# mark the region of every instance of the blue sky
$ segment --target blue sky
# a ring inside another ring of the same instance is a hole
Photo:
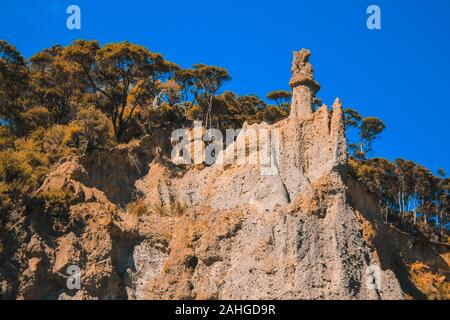
[[[355,108],[363,115],[380,117],[386,122],[387,128],[382,137],[375,145],[375,155],[393,159],[400,157],[417,161],[435,171],[440,166],[450,172],[449,128],[450,106],[448,94],[450,86],[450,1],[446,0],[340,0],[244,1],[149,0],[131,1],[42,0],[38,1],[3,1],[0,5],[0,38],[12,43],[27,57],[54,44],[66,45],[76,39],[98,39],[102,43],[128,40],[145,46],[186,68],[195,63],[218,65],[228,69],[233,79],[226,87],[240,94],[256,94],[262,96],[275,89],[288,89],[292,51],[305,47],[312,51],[311,60],[315,66],[317,79],[323,87],[318,95],[329,106],[338,95],[347,107]],[[81,7],[82,29],[69,31],[66,27],[66,9],[71,3]],[[381,7],[382,29],[370,31],[366,27],[366,9],[371,3]]]

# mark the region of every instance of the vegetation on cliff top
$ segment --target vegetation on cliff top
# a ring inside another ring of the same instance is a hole
[[[200,120],[209,127],[238,128],[245,122],[276,122],[289,115],[291,92],[279,90],[268,93],[267,98],[274,103],[270,105],[255,95],[240,96],[230,91],[222,91],[223,83],[232,80],[227,70],[221,67],[198,64],[186,69],[141,46],[125,42],[101,45],[96,41],[79,40],[66,47],[57,45],[43,50],[27,60],[9,43],[0,40],[0,212],[4,214],[29,202],[51,167],[62,157],[88,154],[96,150],[108,149],[151,132],[152,128],[168,125],[175,127],[189,124],[194,120]],[[393,161],[369,157],[373,151],[373,143],[385,128],[384,121],[374,117],[364,118],[352,109],[345,109],[345,123],[348,130],[358,130],[357,140],[348,142],[352,155],[350,162],[355,176],[379,198],[386,223],[390,223],[407,232],[424,235],[436,241],[445,241],[448,234],[449,181],[442,169],[437,177],[419,164],[401,159]],[[321,104],[320,98],[314,97],[314,105]]]

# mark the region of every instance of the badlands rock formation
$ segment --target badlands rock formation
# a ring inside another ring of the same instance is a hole
[[[67,214],[33,212],[16,220],[10,229],[23,241],[8,244],[18,253],[12,269],[0,275],[0,295],[9,298],[96,299],[403,299],[405,292],[414,296],[414,289],[403,269],[404,263],[396,246],[387,244],[393,237],[392,232],[383,224],[376,200],[349,175],[342,105],[337,98],[330,111],[325,105],[313,113],[312,99],[319,86],[314,78],[309,51],[304,49],[295,53],[290,84],[294,92],[290,117],[273,125],[264,124],[245,125],[234,143],[216,157],[222,160],[210,166],[196,165],[176,165],[170,158],[171,148],[170,131],[159,130],[135,143],[83,157],[64,159],[47,178],[40,191],[69,190],[75,195]],[[244,156],[255,159],[260,150],[248,138],[252,133],[264,131],[269,145],[268,162],[233,161],[222,163],[238,145],[247,145]],[[81,268],[81,290],[67,289],[67,269],[72,264]],[[396,239],[399,247],[408,240]]]

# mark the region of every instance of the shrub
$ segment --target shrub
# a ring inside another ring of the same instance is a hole
[[[66,233],[78,223],[70,215],[70,206],[75,203],[76,198],[73,192],[67,189],[68,188],[60,189],[53,188],[39,193],[39,194],[32,198],[28,204],[28,209],[43,215],[50,226],[50,232],[55,232],[55,235]]]
[[[184,215],[185,211],[186,213],[187,205],[183,204],[178,201],[176,201],[171,207],[172,215],[179,217],[180,216]]]
[[[34,130],[40,127],[47,128],[51,122],[51,114],[47,108],[41,106],[37,106],[29,109],[23,113],[22,112],[22,117],[25,121],[27,125],[28,130]]]
[[[76,120],[72,121],[66,125],[54,125],[48,129],[43,138],[43,147],[46,152],[52,155],[52,160],[55,161],[62,157],[70,155],[83,155],[91,152],[94,150],[102,150],[113,146],[113,134],[110,123],[106,116],[99,110],[95,109],[93,105],[79,110],[76,116]]]
[[[31,199],[33,190],[36,190],[43,181],[49,169],[49,157],[42,149],[42,138],[43,130],[37,130],[27,138],[19,138],[12,142],[6,143],[7,148],[0,152],[0,211],[10,210],[13,206],[21,204],[24,200]]]
[[[29,164],[18,159],[14,153],[2,152],[0,155],[0,171],[1,183],[0,187],[1,209],[5,210],[9,208],[14,204],[18,204],[18,202],[22,197],[22,196],[27,194],[37,187],[38,183],[36,176],[33,175],[33,169]]]
[[[203,113],[200,107],[198,106],[192,106],[188,111],[188,117],[193,120],[202,120],[203,118]]]
[[[8,193],[9,192],[9,188],[7,184],[5,182],[1,182],[0,180],[0,214],[3,214],[10,210],[10,209],[12,206],[13,202]],[[1,222],[1,218],[0,220]]]
[[[177,115],[177,111],[168,104],[164,103],[156,108],[156,109],[150,106],[140,109],[138,113],[139,117],[139,121],[144,128],[149,131],[154,127],[159,127],[164,124],[169,122],[176,121],[178,117]]]
[[[171,202],[170,205],[165,205],[161,204],[157,205],[153,205],[151,208],[152,212],[160,216],[166,216],[179,217],[183,215],[186,211],[187,207],[186,205],[179,202],[180,201],[174,201],[176,202]]]
[[[50,189],[39,193],[38,198],[44,201],[46,208],[51,209],[53,212],[57,207],[61,211],[67,211],[67,210],[71,203],[74,199],[74,195],[72,191],[65,189]]]
[[[149,211],[142,198],[139,198],[134,201],[128,204],[126,208],[127,211],[130,215],[138,217],[149,214]]]
[[[79,154],[83,154],[88,153],[94,150],[104,149],[112,147],[114,138],[112,128],[109,120],[104,113],[92,106],[88,106],[79,110],[76,116],[76,120],[68,124],[70,129],[66,136],[65,144],[69,146],[73,142]]]
[[[288,113],[284,110],[279,107],[270,105],[266,108],[263,113],[263,120],[270,124],[275,123],[279,121],[288,116]]]
[[[11,131],[9,127],[5,126],[4,126],[0,124],[0,150],[5,150],[6,148],[10,148],[13,146],[14,140],[14,136]]]
[[[45,133],[43,137],[42,142],[43,150],[49,155],[51,162],[55,162],[62,157],[76,153],[76,150],[69,148],[63,144],[65,142],[66,136],[67,126],[58,124],[50,127]]]
[[[153,206],[152,207],[152,212],[162,217],[164,216],[168,216],[169,214],[165,206],[163,205],[155,205]]]
[[[417,261],[409,266],[410,275],[411,279],[420,291],[426,295],[428,299],[437,300],[448,300],[450,297],[450,283],[448,280],[448,276],[432,267],[420,261]]]

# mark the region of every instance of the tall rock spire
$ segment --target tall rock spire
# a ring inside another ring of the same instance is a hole
[[[316,92],[320,89],[320,85],[314,80],[314,69],[312,65],[309,61],[310,51],[306,49],[301,49],[300,51],[294,52],[294,56],[292,66],[292,77],[290,81],[290,85],[293,91],[293,95],[290,115],[291,117],[308,118],[313,112],[313,98]]]
[[[347,144],[345,132],[344,115],[341,99],[336,98],[332,106],[331,126],[330,130],[331,134],[331,142],[335,151],[334,158],[335,156],[335,166],[343,165],[347,163]]]

